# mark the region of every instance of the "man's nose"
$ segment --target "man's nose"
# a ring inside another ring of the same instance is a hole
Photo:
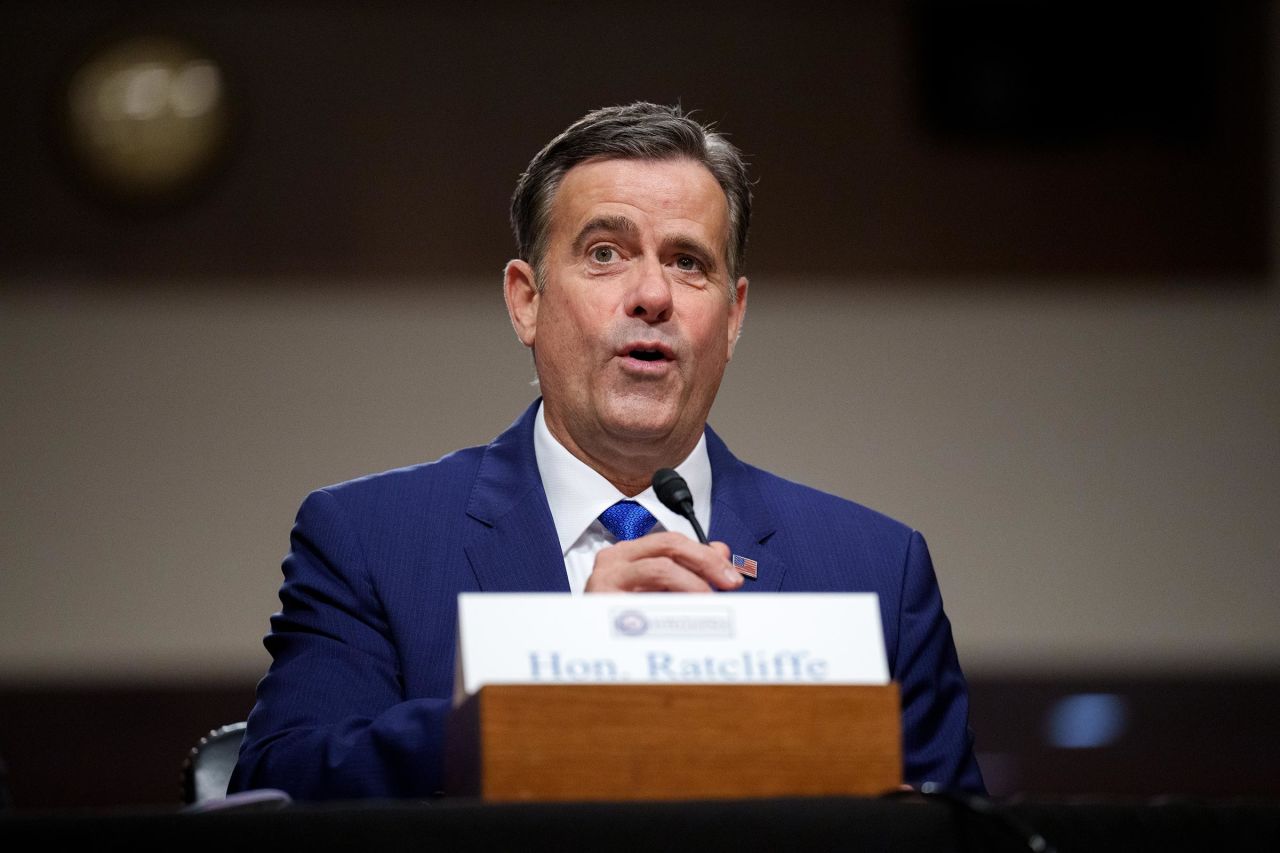
[[[642,318],[651,323],[661,322],[671,318],[673,306],[672,287],[662,263],[655,259],[646,259],[637,271],[637,276],[627,295],[626,309],[629,316]]]

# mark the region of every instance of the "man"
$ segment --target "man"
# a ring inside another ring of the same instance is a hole
[[[741,331],[749,284],[741,274],[751,203],[746,169],[733,146],[675,109],[642,103],[592,112],[540,151],[519,181],[511,209],[520,256],[505,268],[505,299],[518,338],[532,351],[543,397],[490,445],[457,452],[439,461],[321,489],[308,497],[299,511],[280,595],[283,605],[265,642],[274,662],[261,684],[231,788],[279,787],[302,799],[432,795],[440,786],[444,723],[452,693],[457,594],[466,591],[873,591],[879,594],[891,674],[902,685],[905,780],[982,791],[967,725],[967,695],[926,547],[917,533],[868,509],[773,476],[736,460],[705,422]],[[699,545],[686,521],[659,504],[649,486],[653,471],[673,466],[687,479],[713,544]],[[758,577],[746,580],[730,563],[730,553],[750,556],[758,565]]]

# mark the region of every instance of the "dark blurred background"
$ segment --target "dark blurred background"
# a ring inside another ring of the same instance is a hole
[[[1276,620],[1280,498],[1280,345],[1274,222],[1277,16],[1271,3],[812,2],[749,12],[739,3],[477,3],[438,9],[407,2],[17,2],[0,10],[0,464],[0,748],[19,809],[174,802],[181,755],[206,729],[247,715],[292,511],[309,488],[489,440],[533,397],[527,354],[513,341],[499,298],[500,268],[513,251],[505,211],[516,177],[540,145],[589,108],[640,99],[680,103],[729,132],[758,179],[749,259],[752,316],[712,420],[745,459],[900,516],[928,535],[973,693],[973,722],[988,783],[996,795],[1280,796],[1280,620]]]

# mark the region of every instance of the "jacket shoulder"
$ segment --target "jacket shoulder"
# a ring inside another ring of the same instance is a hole
[[[314,491],[327,493],[349,512],[360,514],[369,511],[377,512],[391,506],[423,506],[422,501],[429,501],[428,506],[442,500],[446,494],[458,494],[463,501],[473,482],[486,447],[482,445],[458,450],[433,461],[395,468],[324,486]]]

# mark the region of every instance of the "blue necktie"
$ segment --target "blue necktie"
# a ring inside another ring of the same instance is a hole
[[[656,523],[656,518],[642,506],[634,501],[622,500],[612,505],[598,517],[601,522],[618,541],[630,541],[646,535]]]

